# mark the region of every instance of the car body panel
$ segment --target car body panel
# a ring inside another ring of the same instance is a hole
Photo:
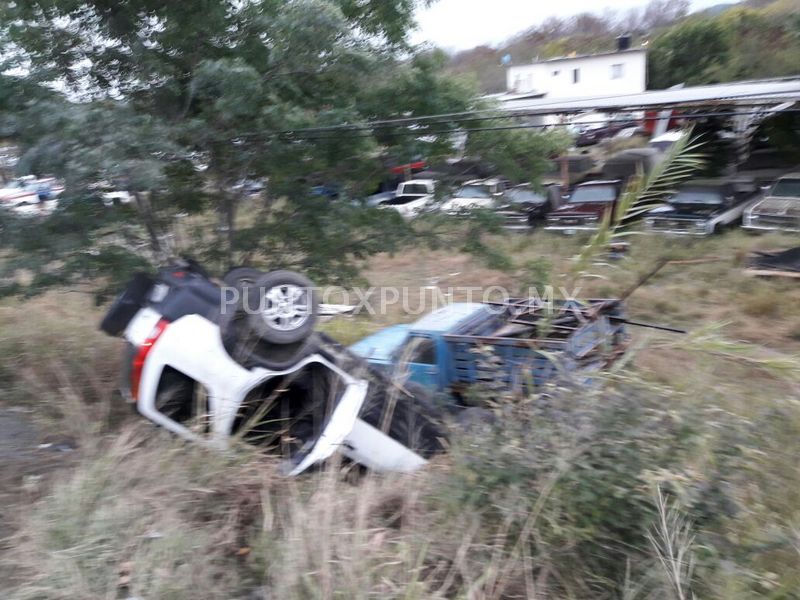
[[[399,185],[394,196],[381,201],[378,207],[382,209],[391,209],[396,211],[401,214],[404,218],[411,219],[427,211],[431,208],[435,198],[436,181],[428,179],[420,179],[403,182]]]
[[[442,203],[439,210],[446,213],[453,214],[479,209],[490,209],[494,208],[507,189],[507,185],[504,180],[493,178],[482,180],[472,180],[467,182],[458,189],[453,196]]]
[[[612,324],[609,316],[603,315],[580,327],[567,342],[539,340],[534,345],[527,339],[497,336],[507,322],[508,315],[501,306],[471,303],[457,303],[442,308],[424,317],[404,330],[407,336],[405,344],[397,344],[384,353],[374,353],[382,359],[371,359],[365,350],[375,346],[383,339],[394,341],[390,336],[383,338],[377,334],[365,344],[356,344],[350,348],[376,367],[388,371],[400,369],[407,374],[409,380],[441,393],[460,393],[467,387],[492,377],[510,389],[530,385],[541,385],[562,370],[566,372],[578,369],[597,368],[597,360],[589,356],[603,344],[615,339],[617,344],[624,335],[624,328],[619,324]],[[434,363],[418,362],[405,351],[417,338],[432,341]],[[495,372],[487,369],[482,358],[488,348],[500,361]],[[573,301],[569,301],[571,306],[585,306]]]
[[[553,211],[548,215],[545,230],[569,233],[577,231],[595,231],[607,212],[613,210],[621,192],[621,182],[617,180],[610,181],[598,181],[588,182],[577,186],[569,200],[559,208]],[[581,196],[585,193],[589,193],[596,189],[600,196],[608,196],[611,200],[596,200],[588,202],[581,201]]]
[[[676,195],[669,199],[667,204],[656,208],[648,212],[644,220],[647,229],[654,232],[675,235],[706,236],[740,223],[746,210],[757,200],[757,190],[754,182],[720,179],[718,180],[698,180],[690,182],[681,187]]]
[[[800,232],[800,173],[782,176],[770,190],[765,198],[746,210],[743,220],[743,228],[752,231],[777,231]],[[782,192],[780,185],[790,184],[798,189]]]
[[[169,297],[169,284],[182,286],[193,294],[194,288],[205,281],[188,271],[181,277],[174,277],[179,270],[169,268],[139,296],[140,307],[120,331],[130,347],[129,357],[133,358],[133,368],[122,369],[137,379],[132,389],[137,410],[146,418],[183,438],[216,447],[226,447],[241,428],[241,411],[250,395],[273,379],[280,385],[283,378],[312,367],[324,369],[330,385],[330,409],[314,435],[306,440],[301,449],[283,463],[283,472],[295,476],[341,449],[348,456],[378,470],[413,470],[427,463],[424,457],[359,418],[371,384],[367,380],[350,374],[337,365],[339,358],[318,352],[303,355],[287,369],[273,370],[259,366],[245,367],[228,354],[222,339],[222,332],[212,310],[180,315],[169,321],[159,310],[161,306],[174,308],[176,296]],[[206,430],[194,430],[159,410],[160,384],[168,371],[184,377],[204,392],[206,414],[202,416],[207,425]],[[136,360],[142,360],[137,374]],[[208,293],[208,303],[214,301]]]

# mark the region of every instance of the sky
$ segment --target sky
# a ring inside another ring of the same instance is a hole
[[[411,37],[414,43],[430,42],[447,50],[464,50],[483,44],[496,44],[552,16],[567,17],[584,12],[602,13],[607,9],[619,11],[646,5],[648,0],[558,0],[552,3],[545,0],[439,0],[428,8],[419,10],[417,16],[419,28]],[[735,0],[692,0],[692,10],[698,10],[722,3],[727,3]]]

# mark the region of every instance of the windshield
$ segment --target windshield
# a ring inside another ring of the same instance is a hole
[[[800,180],[796,179],[780,179],[775,185],[770,193],[771,196],[780,197],[800,197]]]
[[[539,204],[544,202],[545,198],[543,195],[528,189],[512,189],[506,192],[506,197],[510,202],[519,203],[532,203]]]
[[[424,196],[416,195],[401,195],[384,201],[379,204],[384,205],[389,205],[393,206],[402,205],[417,201],[421,201]]]
[[[590,203],[595,202],[606,203],[615,201],[617,195],[615,186],[609,185],[594,185],[576,188],[569,201],[571,203]]]
[[[483,199],[492,197],[488,186],[480,185],[469,185],[461,188],[456,192],[456,197],[461,198],[472,198]]]
[[[404,195],[408,194],[417,195],[426,195],[430,193],[427,186],[423,184],[410,184],[402,187],[401,193]]]
[[[723,201],[722,194],[717,190],[690,190],[681,190],[668,201],[672,204],[695,204],[710,205],[721,204]]]

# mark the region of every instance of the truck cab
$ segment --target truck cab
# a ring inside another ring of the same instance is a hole
[[[387,199],[380,203],[379,208],[387,208],[394,209],[404,217],[408,219],[412,219],[422,213],[430,209],[435,197],[436,187],[436,181],[427,179],[418,179],[400,183],[393,198]]]
[[[597,369],[619,354],[626,340],[621,307],[606,300],[590,300],[587,304],[573,300],[556,302],[550,308],[539,299],[522,299],[496,303],[454,303],[427,315],[413,324],[392,326],[351,345],[350,350],[367,360],[373,366],[390,376],[396,372],[407,373],[409,380],[437,392],[450,394],[457,398],[470,386],[485,383],[511,390],[540,385],[554,376],[559,369],[570,371],[585,368]],[[537,321],[545,316],[552,317],[557,326],[539,332]],[[485,360],[487,354],[491,355],[497,360]]]

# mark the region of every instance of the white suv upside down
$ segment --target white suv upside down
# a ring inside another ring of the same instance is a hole
[[[108,334],[123,337],[130,346],[127,394],[144,417],[184,438],[224,448],[235,436],[282,454],[286,473],[295,476],[339,451],[353,461],[378,471],[411,471],[424,465],[429,457],[444,449],[444,434],[436,419],[436,411],[423,390],[411,384],[397,385],[331,339],[313,331],[318,310],[310,280],[296,273],[281,271],[266,274],[247,268],[233,269],[224,280],[226,287],[217,286],[199,266],[189,263],[161,269],[155,279],[143,274],[137,275],[110,308],[100,327]]]

